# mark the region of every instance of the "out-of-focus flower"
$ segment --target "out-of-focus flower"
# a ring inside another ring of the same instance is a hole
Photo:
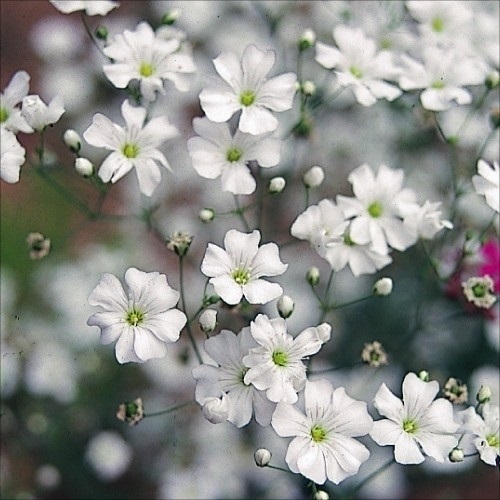
[[[19,182],[21,166],[25,163],[26,150],[18,141],[15,134],[11,131],[1,126],[0,131],[0,176],[2,180],[8,183],[16,183]]]
[[[389,84],[386,80],[396,80],[401,70],[395,65],[393,54],[385,49],[377,53],[375,42],[366,37],[362,29],[339,25],[333,31],[333,36],[338,48],[333,47],[321,42],[316,42],[316,61],[325,68],[334,70],[337,76],[338,84],[342,87],[351,87],[357,101],[364,106],[370,106],[376,103],[378,99],[385,99],[391,102],[402,94],[401,90],[393,84]]]
[[[209,222],[213,220],[215,216],[215,212],[213,209],[209,208],[205,208],[201,210],[200,209],[199,215],[198,213],[199,219],[203,222]]]
[[[391,294],[393,286],[393,282],[391,278],[385,277],[376,281],[373,287],[373,292],[375,295],[382,296],[386,296]]]
[[[186,143],[192,160],[193,166],[197,173],[204,178],[213,179],[220,177],[222,190],[236,194],[252,194],[256,188],[256,182],[248,167],[248,162],[254,160],[262,167],[266,168],[275,166],[279,163],[280,157],[281,141],[266,134],[257,136],[243,133],[238,129],[232,136],[227,123],[214,123],[205,118],[194,118],[193,127],[198,136],[190,138]]]
[[[286,461],[292,472],[299,473],[318,484],[323,484],[327,479],[336,484],[357,473],[362,463],[369,459],[370,452],[363,444],[352,438],[365,435],[369,432],[373,424],[365,402],[355,400],[346,394],[345,389],[341,387],[334,390],[328,380],[317,380],[305,382],[305,414],[294,406],[286,402],[278,403],[272,419],[272,426],[280,437],[294,437],[287,450]]]
[[[472,181],[475,191],[479,194],[484,196],[487,204],[496,212],[500,212],[500,170],[498,162],[494,162],[491,166],[486,162],[484,160],[480,159],[477,164],[478,175],[472,176]]]
[[[90,16],[99,15],[103,16],[109,13],[110,11],[119,6],[119,2],[108,0],[49,0],[54,7],[62,13],[67,14],[77,11],[84,10],[86,14]]]
[[[313,166],[303,175],[303,179],[304,185],[308,188],[314,188],[319,187],[322,183],[325,177],[324,170],[319,166]]]
[[[22,116],[21,111],[17,106],[28,94],[30,77],[26,71],[21,70],[15,73],[7,86],[0,95],[0,125],[3,130],[5,128],[15,133],[19,131],[28,133],[33,131],[32,127],[27,123],[26,119]]]
[[[468,301],[473,303],[477,307],[488,309],[491,308],[496,301],[494,283],[490,276],[486,275],[482,276],[472,276],[462,283],[463,292]]]
[[[222,79],[211,80],[208,86],[202,90],[199,97],[202,108],[210,120],[216,122],[226,122],[238,111],[242,111],[239,120],[239,128],[242,132],[256,135],[275,131],[278,126],[278,121],[271,111],[282,112],[291,108],[295,91],[296,75],[292,73],[286,73],[269,79],[265,78],[275,63],[276,56],[273,50],[262,50],[253,45],[248,45],[244,51],[241,61],[236,54],[229,52],[221,53],[213,62],[216,70]]]
[[[234,305],[239,303],[244,296],[250,304],[264,304],[280,296],[283,292],[280,285],[263,280],[262,276],[275,276],[283,274],[289,265],[281,263],[279,255],[279,247],[274,243],[268,243],[259,247],[260,233],[257,229],[250,233],[243,233],[233,229],[227,232],[224,239],[225,250],[209,242],[201,267],[201,271],[210,278],[210,282],[214,287],[216,293],[228,304]]]
[[[280,176],[272,178],[269,182],[268,189],[269,193],[273,194],[277,194],[282,192],[286,185],[286,180],[282,177]]]
[[[367,364],[371,367],[377,367],[388,364],[388,358],[386,353],[381,343],[376,341],[369,343],[365,343],[363,350],[361,354],[362,361]]]
[[[163,80],[171,80],[178,90],[187,90],[188,86],[183,74],[192,73],[196,70],[192,57],[188,54],[180,52],[180,43],[178,39],[174,38],[167,40],[157,36],[149,24],[145,22],[140,22],[134,31],[125,30],[123,34],[116,35],[110,44],[103,49],[104,53],[114,61],[110,64],[104,64],[103,70],[107,78],[118,88],[125,88],[133,80],[139,80],[141,94],[147,101],[155,101],[157,92],[164,94]]]
[[[455,378],[451,377],[447,381],[444,386],[443,391],[445,397],[451,402],[455,404],[462,404],[467,402],[468,398],[468,392],[467,385],[462,383],[461,381]]]
[[[177,231],[167,239],[167,248],[175,253],[181,257],[183,257],[188,251],[193,239],[193,236],[183,231]]]
[[[439,385],[437,381],[424,382],[414,373],[408,373],[403,382],[403,402],[394,395],[383,382],[374,399],[374,404],[379,413],[387,418],[374,422],[370,435],[375,442],[381,446],[394,445],[395,460],[402,464],[417,464],[425,461],[424,453],[439,462],[444,462],[447,458],[450,451],[456,446],[458,441],[454,434],[459,429],[453,418],[453,410],[450,402],[442,398],[434,400],[439,390]]]
[[[498,292],[500,289],[500,242],[496,239],[490,239],[483,244],[480,249],[480,263],[478,267],[478,274],[482,276],[489,275],[494,283],[494,290]]]
[[[479,404],[484,404],[489,402],[492,396],[491,389],[489,386],[483,386],[482,384],[477,393],[476,398]]]
[[[123,474],[128,468],[132,461],[133,455],[132,449],[117,431],[102,431],[92,437],[87,445],[85,453],[85,459],[91,466],[95,473],[101,480],[110,482],[115,480]]]
[[[38,260],[46,256],[50,252],[51,244],[51,240],[38,232],[32,232],[27,236],[26,241],[28,245],[29,251],[29,255],[32,260]]]
[[[54,97],[47,106],[38,95],[27,95],[22,100],[22,106],[21,113],[23,117],[32,129],[41,132],[44,128],[57,122],[65,111],[63,99],[59,96]]]
[[[133,402],[129,402],[121,403],[117,412],[116,416],[119,420],[130,423],[128,425],[137,425],[144,417],[144,408],[142,398],[136,398]]]
[[[316,41],[316,33],[311,29],[306,29],[301,35],[298,42],[298,46],[301,51],[303,51],[309,48],[313,47]]]
[[[311,266],[313,267],[309,268],[306,274],[306,278],[308,282],[309,282],[311,286],[316,286],[319,282],[321,277],[319,269],[315,266]]]
[[[440,210],[438,210],[442,202],[431,202],[427,201],[423,204],[425,205],[412,207],[406,214],[403,219],[404,225],[412,229],[420,238],[429,240],[434,238],[438,232],[445,228],[448,229],[453,229],[453,224],[448,220],[442,219]]]
[[[142,363],[150,359],[163,357],[167,352],[167,344],[178,340],[180,333],[186,322],[186,317],[184,313],[174,308],[179,299],[179,293],[171,288],[168,284],[166,276],[157,272],[146,273],[134,268],[129,268],[125,274],[125,280],[129,290],[127,295],[119,281],[113,274],[105,273],[96,287],[89,296],[89,303],[94,306],[101,306],[105,311],[94,313],[87,321],[88,326],[98,326],[101,330],[101,344],[108,344],[116,341],[116,357],[119,363],[134,362]]]
[[[250,324],[251,333],[258,346],[250,349],[249,353],[243,358],[243,363],[249,368],[244,377],[244,383],[253,384],[257,389],[266,391],[267,398],[271,401],[293,403],[297,401],[297,392],[303,389],[306,379],[306,367],[302,359],[318,352],[323,344],[328,340],[331,326],[323,324],[329,328],[325,337],[322,327],[318,332],[319,327],[311,327],[304,330],[294,338],[288,333],[285,320],[281,318],[270,319],[265,315],[261,314]]]
[[[111,154],[105,159],[100,168],[98,174],[103,181],[115,183],[134,168],[137,176],[141,192],[147,196],[151,196],[161,180],[160,165],[171,171],[170,165],[164,155],[158,148],[163,142],[178,135],[178,129],[171,124],[166,116],[155,117],[145,124],[147,112],[145,108],[132,106],[126,99],[121,106],[122,115],[126,124],[125,128],[114,123],[107,117],[99,113],[94,115],[92,123],[83,134],[86,141],[91,145],[109,150]]]

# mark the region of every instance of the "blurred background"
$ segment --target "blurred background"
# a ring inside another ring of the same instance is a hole
[[[234,208],[233,197],[220,191],[218,182],[199,178],[192,167],[184,142],[193,135],[191,118],[203,115],[198,98],[205,76],[214,74],[211,60],[223,50],[241,52],[248,43],[273,47],[279,56],[272,75],[296,70],[296,41],[305,29],[314,28],[319,40],[332,44],[332,26],[344,22],[362,26],[370,36],[381,36],[393,19],[415,31],[401,2],[120,1],[120,6],[105,17],[86,17],[91,30],[104,23],[112,36],[145,20],[157,27],[165,13],[178,8],[183,12],[175,25],[186,33],[198,69],[189,92],[180,94],[171,85],[155,105],[154,112],[167,114],[182,136],[166,145],[165,153],[173,168],[151,200],[140,199],[134,174],[114,185],[103,210],[121,217],[92,221],[61,194],[25,164],[18,184],[1,183],[0,249],[1,253],[1,498],[53,498],[310,498],[304,477],[254,466],[253,453],[260,446],[272,450],[274,463],[283,466],[288,441],[253,423],[239,430],[228,422],[215,426],[204,419],[195,403],[170,414],[149,418],[132,428],[115,418],[119,404],[142,396],[147,414],[194,399],[194,382],[190,371],[197,363],[185,338],[169,347],[168,357],[141,365],[116,363],[113,346],[100,346],[98,330],[85,325],[93,311],[86,299],[104,271],[122,278],[128,266],[165,273],[172,288],[179,289],[177,257],[133,215],[154,208],[154,221],[166,238],[178,229],[195,235],[187,260],[188,310],[197,310],[205,280],[198,269],[208,241],[220,244],[228,228],[243,229],[237,217],[220,218],[207,226],[196,215],[206,205],[222,212]],[[333,328],[332,339],[312,366],[316,369],[339,367],[324,375],[335,387],[344,386],[350,396],[367,401],[372,415],[378,418],[371,401],[383,381],[398,395],[405,372],[427,370],[442,386],[450,376],[468,383],[470,405],[480,385],[490,385],[498,405],[498,316],[465,309],[449,286],[436,282],[421,247],[417,246],[393,256],[394,262],[379,273],[354,279],[347,269],[335,275],[331,295],[340,303],[366,295],[377,278],[390,275],[396,285],[392,296],[367,301],[333,312],[326,318]],[[408,185],[416,189],[422,200],[443,201],[445,210],[450,207],[450,149],[439,138],[426,114],[417,111],[418,95],[411,95],[392,103],[383,102],[366,109],[345,95],[314,116],[314,130],[306,137],[291,136],[283,148],[281,164],[265,173],[260,190],[271,176],[284,175],[288,182],[284,195],[265,200],[261,230],[265,241],[290,242],[289,225],[305,209],[301,176],[311,165],[322,165],[327,177],[310,202],[352,192],[346,175],[363,162],[405,169]],[[50,176],[92,207],[98,200],[92,186],[73,171],[73,158],[61,139],[67,127],[83,133],[97,110],[119,123],[119,107],[126,95],[111,87],[100,70],[103,60],[85,32],[79,12],[64,16],[46,1],[0,1],[1,89],[5,88],[15,72],[24,68],[31,76],[30,91],[48,101],[57,94],[64,96],[66,114],[46,134],[47,162]],[[500,498],[498,471],[475,458],[456,464],[393,465],[352,498],[463,499]],[[329,273],[328,265],[304,242],[284,245],[280,255],[290,270],[278,280],[297,307],[287,324],[294,335],[317,322],[319,313],[304,274],[312,264],[321,270],[323,287]],[[471,192],[457,207],[454,230],[430,246],[444,270],[469,231],[481,233],[493,215],[480,197]],[[471,121],[460,144],[460,176],[470,178],[475,172],[475,152],[491,129],[490,114],[499,101],[494,91]],[[357,475],[338,486],[324,485],[334,499],[346,494],[393,455],[392,447],[378,447],[366,437],[372,456]],[[276,316],[276,303],[242,312],[220,307],[218,325],[237,332],[260,312]],[[374,370],[359,363],[363,343],[380,340],[390,355],[391,365]],[[42,260],[30,260],[25,237],[36,230],[52,240],[52,252]],[[328,91],[328,75],[309,56],[304,63],[304,78],[313,79],[322,93]],[[498,19],[498,2],[466,2],[493,21]],[[468,110],[443,112],[443,125],[452,130]],[[19,139],[31,157],[37,145],[36,134],[20,134]],[[294,110],[280,114],[282,137],[296,119]],[[483,154],[487,161],[498,159],[498,133]],[[84,144],[82,153],[98,165],[104,153]],[[499,240],[494,228],[486,236]]]

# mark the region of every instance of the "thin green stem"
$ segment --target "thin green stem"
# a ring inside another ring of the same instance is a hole
[[[85,14],[83,10],[82,13],[81,18],[85,29],[93,45],[94,45],[104,58],[111,61],[109,57],[105,55],[102,49],[96,41],[87,23],[86,15]]]
[[[247,208],[248,207],[241,207],[238,199],[237,195],[234,195],[234,196],[236,207],[235,213],[239,216],[241,220],[246,231],[250,231],[250,227],[244,215],[244,213]]]
[[[144,413],[144,418],[151,417],[153,417],[163,415],[170,413],[187,406],[196,402],[193,400],[189,400],[172,406],[164,410],[159,411],[150,413]]]
[[[334,271],[332,270],[329,277],[325,291],[324,296],[324,300],[320,302],[322,303],[320,304],[322,311],[322,313],[319,320],[319,323],[321,323],[325,320],[326,316],[330,309],[328,305],[329,303],[329,298],[330,290],[333,278]]]
[[[363,487],[373,479],[380,474],[390,467],[391,465],[395,463],[395,459],[393,457],[391,460],[378,469],[373,472],[367,476],[351,490],[347,496],[347,498],[348,498],[356,493]]]

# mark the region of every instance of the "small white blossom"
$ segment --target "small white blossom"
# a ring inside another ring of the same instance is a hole
[[[281,192],[282,192],[286,185],[286,181],[283,177],[279,176],[271,179],[268,186],[268,191],[272,194],[277,194]]]
[[[77,173],[83,177],[89,177],[93,175],[94,169],[94,165],[87,158],[81,157],[79,157],[75,159],[75,169]]]
[[[309,188],[314,188],[319,187],[322,183],[325,177],[324,170],[319,166],[313,166],[304,174],[303,179],[304,185]]]
[[[256,463],[256,465],[260,467],[264,467],[268,465],[270,461],[272,456],[270,451],[264,448],[259,448],[261,449],[256,450],[254,454],[254,459]]]
[[[65,144],[72,152],[77,153],[81,150],[81,138],[79,134],[75,130],[71,129],[67,129],[63,135],[63,139]]]
[[[230,408],[230,401],[227,395],[224,392],[220,398],[216,397],[210,397],[206,398],[202,406],[202,412],[204,417],[210,422],[214,424],[222,423],[228,419]]]
[[[253,45],[248,45],[244,51],[241,61],[236,54],[229,52],[221,53],[213,62],[216,70],[222,79],[211,80],[208,86],[202,90],[199,97],[202,108],[210,120],[216,122],[226,122],[238,111],[242,111],[239,120],[239,128],[242,132],[255,135],[275,131],[278,126],[278,121],[271,111],[282,112],[291,108],[295,91],[296,75],[292,73],[283,74],[269,79],[265,78],[275,63],[276,55],[272,49],[262,50]]]
[[[494,283],[492,279],[488,274],[483,276],[474,276],[467,279],[466,281],[462,282],[463,293],[468,301],[473,303],[477,307],[488,309],[492,307],[496,300]]]
[[[327,479],[337,484],[350,476],[357,474],[362,463],[369,459],[370,453],[366,447],[354,438],[368,434],[374,423],[368,412],[366,403],[352,399],[342,387],[334,389],[328,380],[317,380],[305,382],[305,413],[285,401],[278,403],[272,419],[272,426],[280,437],[294,437],[287,450],[286,461],[292,472],[299,473],[318,484],[324,484]]]
[[[472,178],[472,182],[476,193],[484,196],[487,204],[494,210],[500,213],[500,171],[499,164],[496,160],[491,166],[486,162],[484,160],[480,159],[477,164],[477,169],[478,175],[474,175]]]
[[[216,317],[217,319],[217,311],[213,309],[207,309],[201,313],[199,317],[199,325],[203,332],[208,333],[213,332],[216,326],[217,322]]]
[[[390,294],[391,294],[393,286],[393,282],[391,278],[385,277],[380,279],[374,284],[373,289],[374,294],[380,296],[386,296]]]
[[[1,126],[0,131],[0,176],[2,180],[8,183],[17,183],[19,180],[21,167],[25,161],[26,152],[25,148],[21,146],[13,132]]]
[[[41,132],[46,126],[51,125],[57,122],[65,111],[63,99],[59,96],[54,97],[50,102],[48,106],[44,103],[38,95],[29,95],[23,98],[21,113],[23,117],[32,129]]]
[[[209,222],[213,220],[215,216],[215,213],[213,209],[209,208],[205,208],[201,210],[200,211],[198,215],[199,219],[203,222]]]
[[[21,110],[16,106],[28,95],[30,76],[26,71],[19,71],[14,74],[9,83],[0,96],[0,125],[2,129],[5,128],[15,133],[19,131],[28,133],[33,131],[32,127],[28,124],[25,118],[21,114]]]
[[[283,292],[280,285],[266,281],[261,277],[282,275],[289,265],[282,263],[279,257],[279,247],[274,243],[268,243],[259,247],[260,233],[257,229],[250,233],[243,233],[236,230],[229,230],[226,234],[224,240],[225,250],[209,242],[201,267],[201,271],[210,278],[210,282],[214,287],[216,293],[228,304],[238,304],[244,296],[250,304],[264,304],[280,296]]]
[[[125,274],[125,282],[128,287],[128,293],[125,292],[121,283],[113,274],[105,273],[96,287],[89,296],[89,303],[93,306],[101,306],[105,311],[94,313],[87,321],[88,326],[98,326],[101,330],[101,344],[109,344],[116,341],[116,357],[119,363],[134,362],[142,363],[150,359],[164,357],[167,352],[167,344],[177,341],[186,322],[186,317],[184,313],[174,308],[179,300],[179,293],[169,286],[165,275],[155,272],[147,273],[130,267]]]
[[[370,435],[375,442],[381,446],[394,445],[395,460],[402,464],[417,464],[425,461],[424,453],[439,462],[444,462],[452,449],[456,446],[458,441],[454,434],[458,430],[458,425],[453,418],[453,409],[451,403],[443,398],[434,400],[439,390],[439,385],[437,381],[424,382],[414,373],[408,373],[403,382],[403,401],[394,396],[384,383],[380,386],[374,400],[374,404],[379,413],[388,418],[375,421]]]
[[[419,238],[430,240],[434,238],[442,229],[452,229],[453,225],[449,220],[443,219],[442,220],[440,207],[441,203],[439,202],[432,203],[432,202],[427,201],[420,207],[416,206],[409,209],[403,220],[404,224],[417,234]]]
[[[280,316],[281,317],[285,319],[289,317],[290,317],[293,312],[295,305],[293,300],[287,295],[284,295],[278,300],[277,305],[278,312]]]
[[[165,141],[178,135],[178,130],[171,124],[166,116],[160,116],[152,119],[145,124],[147,110],[142,107],[133,107],[126,99],[121,106],[122,115],[126,124],[125,128],[114,123],[107,117],[99,113],[94,115],[92,123],[83,134],[86,141],[91,145],[109,150],[111,154],[105,159],[100,168],[98,174],[103,181],[115,183],[135,167],[140,189],[145,196],[151,196],[161,180],[160,165],[170,170],[170,166],[164,154],[157,148]]]
[[[111,0],[49,0],[54,7],[62,13],[67,14],[77,11],[84,10],[86,14],[90,16],[99,15],[103,16],[109,13],[110,11],[119,6],[119,3]]]

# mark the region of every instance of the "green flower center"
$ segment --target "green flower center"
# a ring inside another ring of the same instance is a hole
[[[242,152],[238,149],[236,148],[232,148],[227,151],[226,155],[227,161],[231,162],[236,162],[241,158],[242,154]]]
[[[134,308],[129,311],[128,311],[126,319],[127,323],[132,326],[137,326],[141,323],[142,323],[145,318],[145,314],[142,312]]]
[[[250,279],[250,274],[247,270],[238,268],[235,268],[232,273],[232,277],[238,285],[245,285]]]
[[[443,81],[441,80],[439,80],[432,83],[432,88],[437,89],[441,89],[445,87],[445,85]]]
[[[9,114],[7,109],[3,107],[1,107],[0,110],[0,123],[6,122],[9,117]]]
[[[486,435],[486,440],[489,446],[492,447],[499,447],[500,445],[500,435],[496,434],[492,434],[487,436]]]
[[[485,297],[486,293],[487,295],[488,288],[486,285],[478,283],[479,284],[475,284],[472,288],[472,292],[476,298],[480,298]]]
[[[415,433],[418,429],[418,424],[414,420],[406,419],[403,422],[403,431],[411,434]]]
[[[379,202],[375,201],[370,204],[368,208],[368,212],[371,217],[376,218],[380,217],[381,216],[383,212],[383,208],[382,206]]]
[[[150,77],[154,72],[154,68],[150,63],[142,62],[139,68],[139,72],[141,76],[146,77]]]
[[[243,106],[247,107],[253,104],[255,100],[256,96],[254,92],[250,90],[244,90],[240,95],[240,102]]]
[[[127,143],[123,146],[122,151],[125,157],[131,159],[131,158],[135,158],[138,156],[140,148],[135,144]]]
[[[363,74],[362,70],[358,67],[354,66],[351,66],[349,69],[351,73],[354,77],[358,79],[362,78]]]
[[[272,357],[273,361],[277,366],[281,366],[282,367],[287,365],[288,361],[288,357],[286,353],[281,350],[277,350],[273,352]]]
[[[315,443],[322,442],[326,437],[326,433],[325,429],[318,425],[315,425],[310,431],[312,439]]]
[[[444,27],[444,22],[442,18],[438,17],[437,17],[433,19],[431,24],[432,28],[433,31],[438,33],[443,31]]]

